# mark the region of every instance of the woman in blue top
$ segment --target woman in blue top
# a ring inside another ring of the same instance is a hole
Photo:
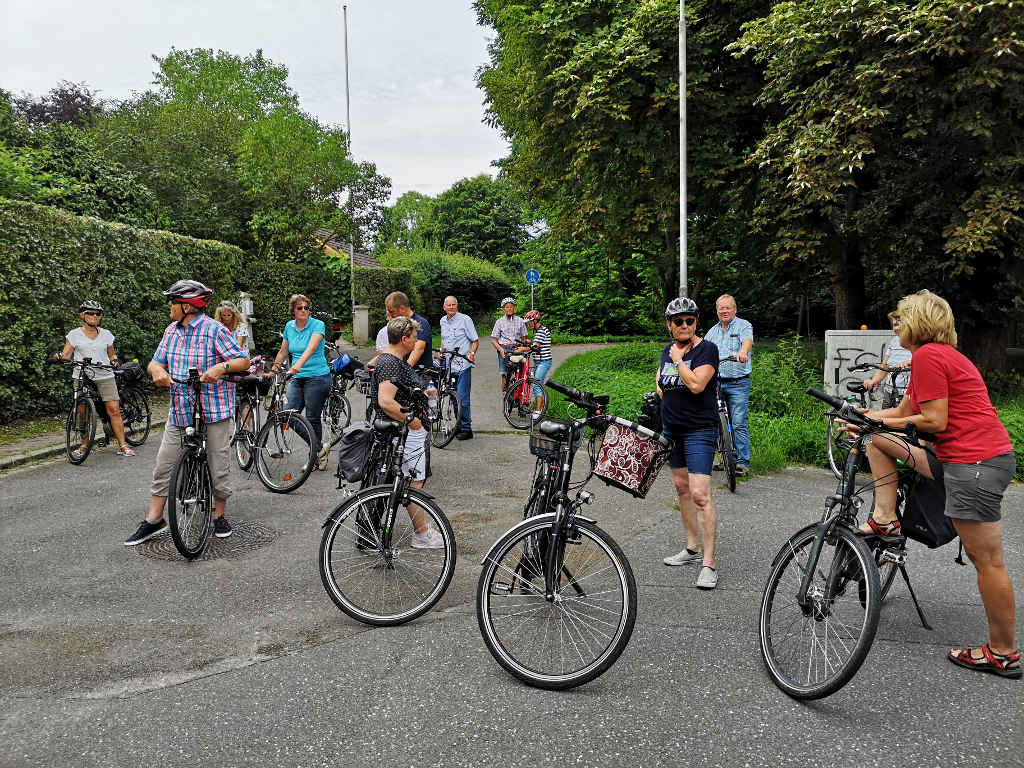
[[[662,398],[661,412],[664,432],[675,444],[668,461],[671,470],[686,535],[686,547],[677,554],[664,558],[663,563],[672,566],[702,563],[695,585],[702,589],[713,589],[717,584],[715,552],[717,528],[717,518],[711,494],[710,478],[717,441],[716,379],[719,362],[717,345],[697,337],[698,308],[693,300],[681,297],[671,301],[665,311],[666,325],[674,340],[663,350],[656,381],[657,392]],[[699,549],[703,542],[703,556]]]
[[[313,449],[317,456],[317,468],[323,470],[327,468],[329,446],[323,446],[321,412],[331,389],[332,381],[324,352],[325,325],[321,320],[311,317],[311,302],[305,295],[295,294],[290,297],[289,306],[293,319],[285,325],[282,344],[271,370],[279,370],[287,357],[290,371],[293,375],[287,394],[288,407],[304,412],[313,427]]]

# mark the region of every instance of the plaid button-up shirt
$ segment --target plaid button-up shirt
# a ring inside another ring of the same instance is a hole
[[[520,316],[513,315],[511,319],[507,317],[503,314],[496,322],[492,331],[491,336],[497,339],[500,346],[507,347],[511,347],[516,345],[527,336],[527,331],[524,320]]]
[[[154,361],[164,366],[173,379],[187,379],[189,368],[197,368],[200,374],[216,364],[245,356],[231,332],[222,324],[201,313],[184,328],[177,322],[168,325],[153,357]],[[207,423],[215,423],[231,417],[234,411],[236,392],[236,384],[222,379],[214,383],[201,383],[202,403]],[[174,383],[171,387],[169,419],[172,425],[183,427],[191,424],[192,410],[189,400],[190,388]]]

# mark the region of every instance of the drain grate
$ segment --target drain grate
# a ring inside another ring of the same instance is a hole
[[[233,534],[223,539],[212,536],[204,552],[197,560],[231,559],[241,557],[274,541],[279,535],[276,531],[265,524],[257,521],[247,521],[230,517]],[[180,561],[185,560],[175,547],[169,532],[165,532],[138,546],[136,550],[139,555],[156,559]]]

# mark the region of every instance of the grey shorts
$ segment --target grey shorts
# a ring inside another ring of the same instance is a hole
[[[116,384],[116,380],[112,377],[107,379],[93,380],[103,402],[119,402],[119,395]]]
[[[1013,476],[1016,464],[1015,453],[1012,451],[977,463],[965,464],[942,463],[942,475],[946,497],[945,515],[951,518],[987,522],[995,522],[1001,519],[1001,503],[1003,495]]]

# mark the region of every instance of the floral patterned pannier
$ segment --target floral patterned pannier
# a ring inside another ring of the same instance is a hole
[[[632,430],[612,423],[607,429],[602,442],[594,472],[603,482],[631,493],[634,497],[641,498],[645,497],[668,458],[668,451],[662,449],[657,441],[643,436]]]

